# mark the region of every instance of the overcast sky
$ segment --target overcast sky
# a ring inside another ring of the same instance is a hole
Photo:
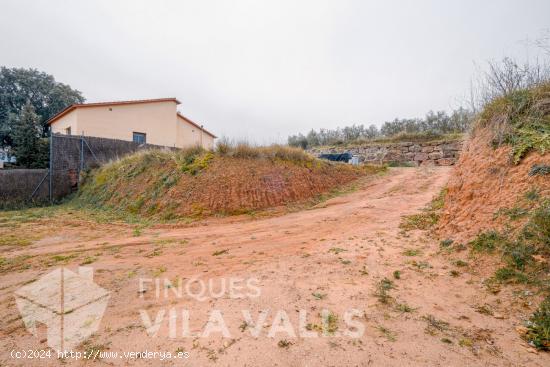
[[[58,80],[80,90],[89,102],[166,97],[177,97],[182,103],[179,107],[181,112],[220,136],[248,139],[260,143],[286,140],[286,135],[321,128],[333,128],[350,124],[380,124],[395,117],[418,117],[430,110],[449,110],[458,106],[468,90],[475,63],[482,64],[490,59],[499,59],[508,54],[534,57],[534,49],[527,50],[524,39],[535,39],[550,26],[550,0],[344,1],[301,0],[153,1],[56,1],[1,0],[0,7],[0,65],[11,67],[32,67],[51,74]]]

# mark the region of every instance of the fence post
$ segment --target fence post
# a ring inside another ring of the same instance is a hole
[[[81,143],[80,152],[80,168],[79,175],[80,177],[80,173],[83,171],[84,165],[84,138],[83,134],[81,134],[80,143]]]
[[[49,171],[49,199],[51,204],[53,202],[52,183],[53,183],[52,176],[54,164],[53,163],[53,131],[50,130],[50,144]]]

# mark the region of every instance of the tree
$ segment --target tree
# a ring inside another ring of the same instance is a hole
[[[35,112],[33,105],[28,102],[23,107],[19,115],[11,114],[8,119],[12,127],[13,151],[17,159],[17,164],[30,168],[41,168],[46,166],[48,157],[48,144],[46,139],[41,138],[42,130],[40,118]]]
[[[13,119],[9,116],[21,114],[24,106],[29,102],[38,116],[41,137],[47,137],[49,133],[46,121],[65,108],[72,104],[85,102],[85,100],[81,93],[67,85],[57,82],[52,76],[34,69],[0,67],[0,147],[9,150],[13,149]]]

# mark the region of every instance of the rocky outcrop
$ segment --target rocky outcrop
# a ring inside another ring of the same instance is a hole
[[[449,166],[455,164],[462,150],[463,140],[455,140],[453,141],[417,142],[381,143],[366,144],[350,147],[327,147],[313,148],[308,151],[316,157],[322,154],[341,153],[349,153],[355,156],[359,157],[359,161],[365,163],[427,165]]]

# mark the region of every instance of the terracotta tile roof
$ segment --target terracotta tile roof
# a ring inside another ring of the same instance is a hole
[[[69,106],[48,120],[45,124],[50,124],[56,121],[56,120],[77,108],[86,107],[108,106],[117,105],[122,105],[133,104],[148,103],[163,102],[172,101],[176,103],[176,104],[180,104],[181,102],[175,98],[160,98],[158,99],[152,99],[134,100],[122,101],[100,102],[94,103],[74,104]]]

